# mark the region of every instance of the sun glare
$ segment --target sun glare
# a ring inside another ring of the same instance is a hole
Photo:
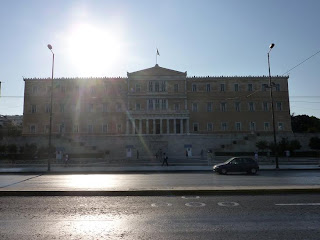
[[[115,66],[123,56],[123,42],[121,38],[121,34],[118,30],[111,27],[109,28],[103,28],[95,25],[85,24],[75,24],[69,34],[67,34],[67,49],[68,57],[77,72],[78,76],[99,76],[104,75],[106,69],[109,69]]]

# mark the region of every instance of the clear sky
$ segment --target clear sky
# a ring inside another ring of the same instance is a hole
[[[155,66],[156,47],[159,49],[158,65],[180,71],[187,71],[188,76],[255,76],[268,75],[267,53],[270,43],[276,43],[270,54],[272,75],[280,75],[320,50],[320,0],[314,0],[197,0],[192,1],[184,0],[133,1],[83,0],[75,1],[67,0],[2,0],[0,8],[0,79],[2,85],[0,103],[0,115],[23,114],[23,104],[24,82],[22,77],[51,77],[51,67],[52,55],[47,46],[48,42],[52,45],[55,56],[55,77],[103,77],[126,76],[127,72],[135,71]],[[289,91],[291,106],[291,113],[313,115],[320,118],[320,53],[290,72]]]

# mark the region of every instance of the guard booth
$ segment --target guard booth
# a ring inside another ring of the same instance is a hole
[[[133,145],[126,145],[126,157],[128,158],[132,158],[133,151],[134,147]]]
[[[184,146],[185,150],[188,155],[187,157],[192,157],[192,145],[190,144],[185,144]]]

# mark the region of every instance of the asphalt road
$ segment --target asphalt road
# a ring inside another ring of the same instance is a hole
[[[198,196],[135,197],[0,197],[0,239],[20,240],[49,239],[182,239],[257,239],[261,240],[268,239],[319,239],[320,233],[320,194],[300,194],[298,195],[270,195]]]
[[[257,187],[266,188],[275,187],[281,189],[289,186],[308,187],[319,187],[320,181],[320,171],[316,170],[293,170],[289,171],[266,171],[260,172],[256,175],[237,174],[229,175],[221,175],[211,172],[207,173],[156,173],[134,174],[78,174],[18,175],[0,175],[0,191],[21,191],[25,190],[30,191],[86,191],[91,190],[100,191],[121,191],[148,190],[157,190],[162,189],[166,190],[175,189],[230,189],[234,188],[238,189],[250,187],[254,188]]]

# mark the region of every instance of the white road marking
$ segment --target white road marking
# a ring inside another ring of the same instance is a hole
[[[187,199],[198,199],[201,197],[197,196],[183,196],[180,198]]]
[[[173,205],[170,203],[152,203],[151,206],[154,207],[169,207]]]
[[[281,206],[315,206],[320,205],[320,203],[289,203],[287,204],[276,204],[274,205]]]
[[[191,202],[184,204],[189,207],[203,207],[207,205],[205,203],[197,202]]]
[[[232,207],[239,206],[239,203],[235,202],[219,202],[218,205],[221,206],[228,207]]]

